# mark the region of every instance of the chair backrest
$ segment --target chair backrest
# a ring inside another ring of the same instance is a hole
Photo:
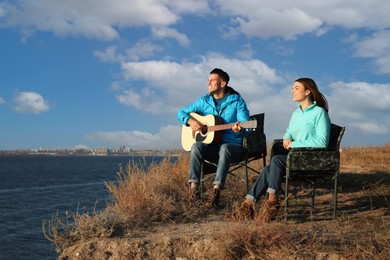
[[[259,114],[252,115],[250,116],[251,120],[257,120],[257,125],[256,129],[253,129],[258,132],[264,133],[264,122],[265,114],[263,113],[261,113]]]
[[[260,114],[251,115],[251,119],[253,120],[257,120],[257,127],[253,129],[246,129],[244,138],[243,139],[243,146],[246,150],[248,154],[249,157],[265,157],[267,153],[266,141],[266,137],[264,133],[264,117],[265,117],[264,113],[258,113]]]
[[[336,125],[332,123],[331,126],[330,137],[328,147],[329,150],[335,151],[339,150],[340,146],[341,140],[345,131],[345,127],[343,127]]]

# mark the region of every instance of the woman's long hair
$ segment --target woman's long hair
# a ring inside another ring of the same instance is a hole
[[[310,90],[311,94],[310,95],[312,101],[316,101],[316,104],[321,107],[328,113],[328,103],[324,95],[319,91],[317,86],[314,80],[310,78],[300,78],[295,81],[301,83],[306,89]]]

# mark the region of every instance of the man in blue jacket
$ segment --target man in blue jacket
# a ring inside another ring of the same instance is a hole
[[[201,116],[213,115],[222,119],[222,124],[232,124],[231,129],[221,131],[221,139],[219,143],[212,142],[207,144],[201,141],[195,142],[191,145],[190,164],[190,171],[189,182],[190,186],[188,194],[188,198],[193,203],[200,201],[200,194],[198,189],[203,161],[208,160],[218,164],[215,178],[212,189],[208,190],[208,199],[205,206],[209,209],[219,206],[220,192],[224,187],[225,182],[231,163],[242,160],[243,156],[242,137],[240,122],[244,122],[250,120],[249,111],[243,98],[232,88],[228,86],[230,78],[226,72],[218,68],[214,68],[210,73],[208,80],[208,93],[199,98],[189,105],[179,110],[177,114],[177,118],[182,124],[191,128],[194,133],[203,129],[203,123],[189,114],[195,113]]]

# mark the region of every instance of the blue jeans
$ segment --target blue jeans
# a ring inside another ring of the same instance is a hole
[[[267,193],[275,194],[281,190],[281,185],[282,179],[285,175],[286,171],[286,167],[287,155],[276,155],[271,158],[270,165],[265,167],[260,174],[257,179],[254,185],[248,193],[245,198],[253,200],[255,203],[263,195]]]
[[[202,165],[204,160],[212,162],[217,163],[217,167],[215,179],[213,184],[219,184],[223,189],[226,179],[231,163],[238,162],[242,160],[244,151],[242,146],[238,144],[205,144],[201,142],[197,142],[192,145],[191,149],[190,160],[190,170],[189,183],[193,182],[200,183]]]

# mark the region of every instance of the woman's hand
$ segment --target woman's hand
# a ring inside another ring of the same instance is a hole
[[[291,148],[291,140],[289,139],[284,139],[283,142],[283,147],[288,150],[292,149]]]

